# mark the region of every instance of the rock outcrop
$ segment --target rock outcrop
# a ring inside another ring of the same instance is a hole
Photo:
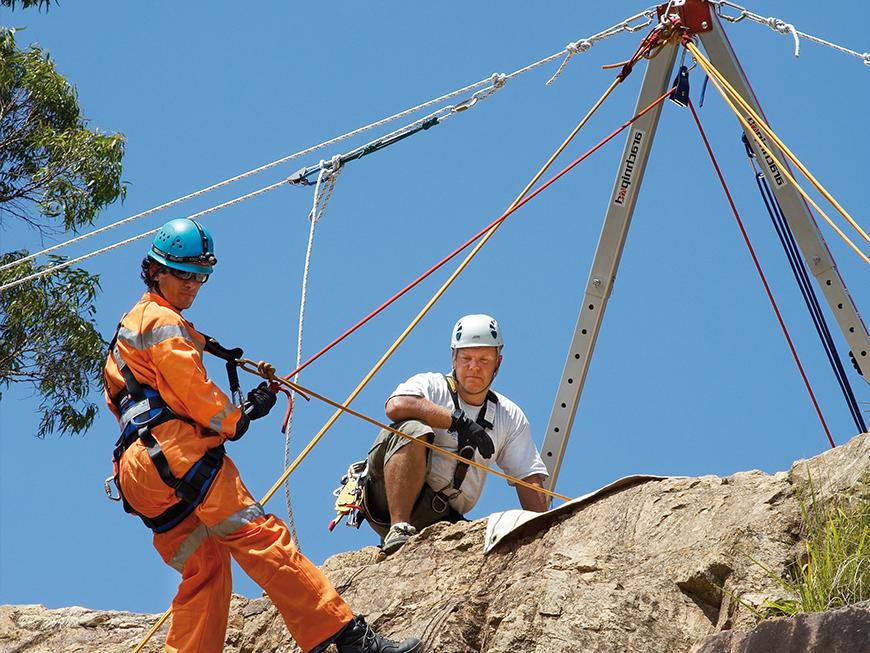
[[[727,631],[706,638],[695,653],[784,653],[805,652],[844,653],[864,653],[870,650],[870,601],[860,604],[826,612],[801,614],[791,618],[778,618],[766,620],[750,631]]]
[[[806,490],[809,477],[820,499],[854,491],[870,471],[870,436],[865,434],[842,446],[771,476],[754,470],[727,477],[674,478],[639,481],[573,509],[538,520],[533,532],[524,531],[486,555],[482,554],[486,520],[453,525],[441,524],[428,528],[390,558],[380,559],[373,547],[334,556],[324,563],[324,570],[356,611],[363,614],[383,633],[395,636],[415,634],[425,639],[429,651],[440,653],[502,652],[521,653],[589,652],[674,653],[755,652],[754,648],[739,648],[754,635],[736,632],[754,628],[755,620],[744,604],[759,605],[781,591],[761,566],[782,574],[800,543],[799,493]],[[130,651],[145,633],[155,617],[118,612],[98,612],[77,608],[46,610],[38,606],[4,606],[0,608],[0,651],[117,653]],[[226,648],[229,653],[286,653],[297,651],[269,600],[234,597]],[[144,650],[162,651],[160,632]]]

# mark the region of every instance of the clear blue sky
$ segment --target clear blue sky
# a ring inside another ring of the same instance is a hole
[[[62,1],[47,13],[3,11],[2,24],[26,27],[17,40],[42,44],[73,83],[92,126],[125,133],[127,200],[100,216],[101,226],[490,75],[515,70],[645,8],[641,2],[336,3],[208,4]],[[828,446],[687,111],[667,105],[557,489],[575,497],[627,474],[724,475],[753,468],[773,473]],[[557,63],[520,78],[482,105],[428,132],[346,167],[318,229],[307,314],[305,351],[313,353],[503,210],[614,77],[599,68],[633,53],[641,34],[623,34],[576,58],[552,88],[544,85]],[[152,551],[149,531],[102,495],[117,424],[104,410],[86,436],[35,439],[37,398],[17,387],[3,394],[0,432],[0,602],[160,612],[168,606],[179,577]],[[497,388],[524,407],[540,446],[624,140],[623,136],[514,216],[362,394],[354,406],[376,418],[394,385],[417,371],[449,369],[448,331],[459,314],[487,311],[500,319],[508,343]],[[866,123],[870,69],[859,61],[805,41],[796,60],[790,38],[748,21],[727,29],[774,128],[865,227],[870,226]],[[287,372],[295,359],[296,323],[311,190],[288,187],[204,219],[215,238],[219,267],[188,316],[203,330]],[[711,88],[701,113],[838,444],[848,440],[855,430],[755,189],[734,119]],[[370,528],[325,530],[332,515],[332,491],[349,462],[364,457],[375,431],[353,418],[343,417],[290,480],[302,549],[314,560],[376,542]],[[343,400],[446,277],[446,271],[418,289],[306,372],[302,381],[326,395]],[[869,50],[864,3],[851,0],[825,12],[816,3],[752,2],[749,8],[860,51]],[[147,240],[87,262],[103,278],[96,319],[105,337],[143,291],[137,271]],[[253,494],[260,498],[282,472],[283,442],[278,409],[230,449]],[[75,256],[278,180],[296,169],[364,142],[363,137],[70,249]],[[594,118],[566,155],[572,159],[630,116],[644,69],[642,65]],[[870,310],[869,270],[826,226],[821,228],[859,309]],[[332,413],[321,405],[299,403],[292,449],[297,453]],[[515,494],[499,479],[491,479],[473,517],[516,506]],[[4,224],[2,250],[41,246],[33,233]],[[260,591],[236,569],[235,591],[255,597]],[[868,402],[868,387],[848,368],[860,401]],[[286,516],[282,492],[267,507]],[[696,101],[703,76],[694,71],[691,92]],[[214,378],[225,383],[221,365],[210,364]]]

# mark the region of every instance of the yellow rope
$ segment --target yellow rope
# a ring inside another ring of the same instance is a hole
[[[166,621],[171,614],[171,607],[161,616],[148,632],[140,643],[134,648],[133,653],[140,653],[149,640]]]
[[[248,359],[240,359],[238,363],[239,368],[268,380],[282,384],[297,393],[307,397],[313,397],[337,409],[342,412],[347,413],[380,428],[417,443],[431,450],[485,472],[504,479],[510,482],[560,500],[568,501],[570,498],[491,468],[471,460],[466,459],[455,453],[436,445],[409,435],[364,414],[343,405],[306,387],[290,381],[287,377],[276,376],[273,367],[269,364],[264,362],[256,363]]]
[[[795,164],[807,178],[869,243],[870,238],[851,217],[821,185],[776,135],[766,123],[728,82],[714,66],[704,57],[693,43],[688,42],[684,45],[693,55],[713,83],[717,90],[735,114],[747,131],[772,159],[784,176],[791,182],[806,201],[811,204],[834,230],[866,263],[870,264],[870,259],[856,246],[803,189],[797,182],[786,166],[779,160],[752,127],[744,115],[731,100],[729,96],[733,97],[752,118],[758,126]]]

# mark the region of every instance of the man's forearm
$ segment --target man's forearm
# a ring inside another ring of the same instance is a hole
[[[418,420],[434,428],[448,429],[452,424],[451,410],[420,397],[408,396],[396,396],[389,399],[386,406],[386,413],[389,419],[393,421]]]
[[[515,486],[522,509],[537,512],[546,512],[548,509],[549,500],[547,495],[527,487],[517,485]],[[541,488],[543,488],[543,477],[539,474],[533,474],[521,480]]]

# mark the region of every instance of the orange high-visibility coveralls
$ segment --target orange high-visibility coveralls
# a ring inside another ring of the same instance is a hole
[[[222,652],[228,619],[231,590],[230,555],[268,593],[298,645],[306,652],[334,635],[353,618],[353,613],[318,568],[297,550],[284,523],[273,515],[266,515],[244,485],[233,462],[227,456],[203,502],[185,520],[167,532],[154,535],[153,544],[165,562],[181,572],[182,579],[172,605],[173,617],[166,644],[166,652]],[[139,382],[156,390],[174,413],[190,421],[171,420],[153,428],[152,433],[162,449],[173,474],[179,478],[210,449],[233,437],[241,412],[207,376],[201,358],[206,339],[161,296],[148,291],[121,322],[117,342],[118,351]],[[153,518],[179,501],[171,488],[163,482],[141,441],[136,440],[122,456],[118,479],[126,500],[137,512]],[[110,352],[104,371],[107,403],[117,418],[119,414],[113,400],[126,392],[123,378]]]

